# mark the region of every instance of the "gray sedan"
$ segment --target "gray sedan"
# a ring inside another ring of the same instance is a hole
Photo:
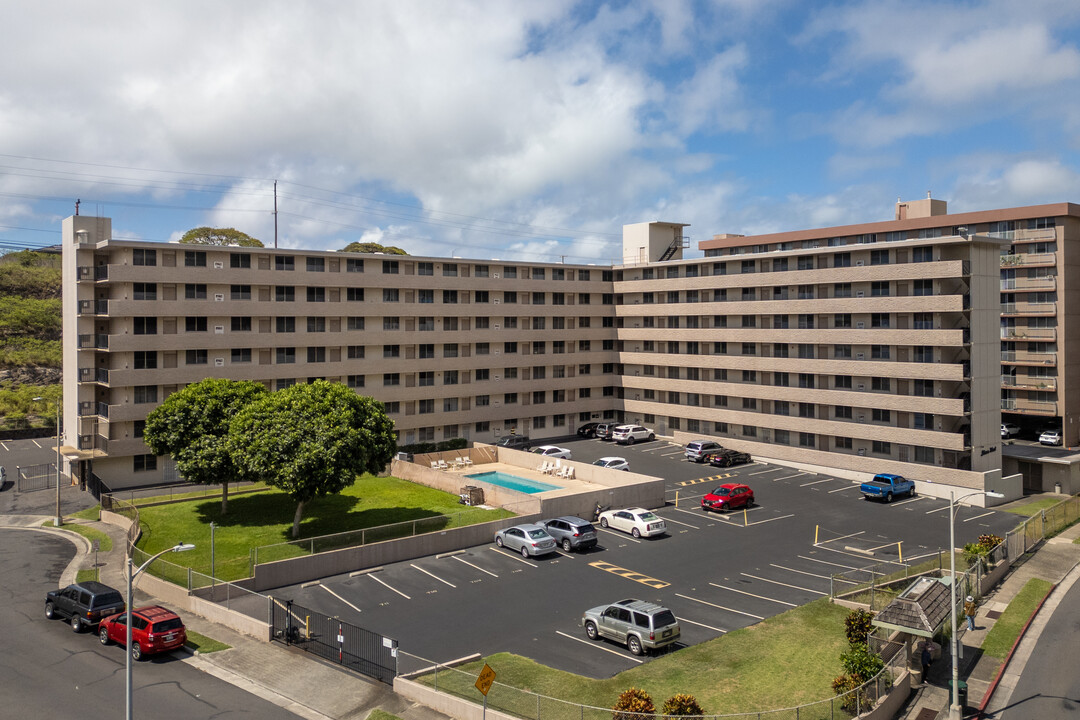
[[[541,526],[534,524],[522,524],[498,531],[495,535],[495,542],[498,547],[505,547],[520,552],[523,557],[538,556],[556,551],[556,542]]]

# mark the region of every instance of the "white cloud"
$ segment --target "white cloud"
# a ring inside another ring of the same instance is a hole
[[[953,167],[958,178],[950,206],[950,212],[1074,201],[1080,194],[1080,172],[1065,165],[1057,158],[1023,158],[995,155],[979,155],[958,159]]]

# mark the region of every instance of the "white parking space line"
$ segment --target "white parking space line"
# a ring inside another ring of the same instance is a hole
[[[779,516],[775,517],[748,523],[747,526],[753,526],[758,524],[762,524],[773,521],[778,520],[794,517],[794,514],[786,514],[788,515]],[[749,511],[753,512],[753,509],[749,509]]]
[[[411,599],[409,596],[393,587],[372,574],[367,576],[369,577],[387,588],[400,595],[406,599]]]
[[[558,635],[587,645],[594,648],[605,651],[631,661],[641,664],[645,661],[627,655],[623,653],[603,646],[597,641],[593,641],[576,637],[560,631],[555,631]]]
[[[9,452],[10,448],[5,444],[7,443],[0,442],[0,448],[3,448],[4,451]]]
[[[480,567],[474,564],[462,559],[457,556],[453,556],[453,559],[470,566],[493,577],[498,578],[499,576],[495,573]]]
[[[665,517],[663,518],[666,522],[670,522],[688,527],[695,529],[701,529],[697,526]]]
[[[829,482],[836,480],[835,478],[825,478],[825,479],[813,481],[806,483],[800,484],[800,487],[805,487],[822,483]]]
[[[739,573],[745,576],[753,579],[786,587],[824,596],[826,593],[819,591],[774,580],[745,573]]]
[[[711,582],[709,584],[722,589],[760,599],[772,602],[794,608],[799,606],[797,604],[784,601],[744,591]]]
[[[737,610],[703,600],[678,593],[676,593],[676,596],[706,605],[737,614],[743,615],[760,620],[764,620],[764,617],[742,611]]]
[[[894,506],[906,505],[907,504],[924,500],[926,498],[922,496],[917,496],[902,501],[893,503]]]
[[[671,457],[675,456],[684,455],[684,451],[680,449],[672,452],[662,453],[662,457]]]
[[[688,514],[693,516],[699,518],[703,517],[700,512],[693,511],[675,507],[671,509]]]
[[[775,467],[768,467],[770,468],[747,474],[750,476],[756,475],[763,474],[767,472],[773,472],[778,471],[785,468]]]
[[[775,478],[772,479],[773,482],[792,479],[805,475],[811,474],[812,473],[800,472],[792,475]]]
[[[676,616],[679,621],[683,623],[687,623],[703,627],[724,634],[727,632],[726,630],[712,626],[702,623],[690,620],[682,617]]]
[[[822,579],[837,581],[849,584],[858,584],[853,581],[838,578],[828,575],[823,575],[806,571],[803,571],[771,563],[770,566],[784,571],[796,573]]]
[[[962,521],[964,522],[968,522],[989,516],[995,513],[991,511],[983,514],[981,514]]]
[[[823,540],[815,545],[817,546],[821,546],[829,542],[834,542],[846,539],[860,535],[865,533],[865,531],[858,531],[860,532],[853,533],[835,538]]]
[[[414,564],[409,563],[411,567],[453,588],[457,586],[453,584],[446,580],[441,578],[434,574]]]
[[[864,554],[860,555],[855,553],[824,546],[819,546],[821,549],[850,557],[860,558],[864,560],[868,560],[869,556]],[[882,558],[878,560],[878,563],[893,564],[903,566],[903,563]],[[853,568],[857,570],[862,568]]]
[[[503,552],[500,548],[488,546],[488,549],[495,551],[504,557],[508,557],[524,564],[534,567],[539,567],[534,563],[530,562],[520,557],[516,553],[512,555],[509,551]]]
[[[928,511],[924,514],[930,514],[943,511],[948,509],[949,507],[950,506],[946,505],[945,506]]]
[[[830,494],[859,488],[859,483],[852,483],[851,485],[832,490],[828,491]]]
[[[362,613],[361,609],[344,598],[339,594],[332,590],[328,587],[324,585],[320,584],[322,588],[342,602],[347,605],[358,613]]]
[[[40,449],[43,447],[38,441],[38,440],[35,439],[31,441],[34,445]]]
[[[909,564],[913,564],[917,561],[929,557],[938,556],[940,552],[936,551],[932,551],[934,552],[929,552],[922,555],[913,556],[908,558]]]
[[[601,527],[600,526],[599,531],[602,532],[620,537],[621,539],[628,540],[632,542],[640,544],[641,541],[632,537],[627,534],[620,532],[618,532]]]
[[[811,561],[827,565],[838,567],[853,571],[863,569],[861,568],[823,560],[806,556],[798,555],[800,559]],[[866,571],[876,575],[882,575],[885,573],[870,571]]]

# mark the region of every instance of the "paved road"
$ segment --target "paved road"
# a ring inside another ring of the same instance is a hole
[[[1075,661],[1078,634],[1080,630],[1080,583],[1075,583],[1047,623],[1035,647],[1011,696],[1009,706],[997,716],[1005,720],[1026,720],[1033,717],[1042,720],[1074,720],[1080,712],[1080,680]]]
[[[124,652],[116,646],[102,647],[93,634],[74,634],[66,623],[45,620],[42,610],[46,591],[56,587],[61,573],[75,553],[74,545],[64,539],[38,531],[2,529],[0,533],[0,597],[4,610],[0,615],[0,717],[77,717],[81,720],[114,720],[124,714]],[[181,653],[138,662],[133,671],[135,716],[166,720],[266,718],[273,720],[294,720],[298,716],[189,666]]]

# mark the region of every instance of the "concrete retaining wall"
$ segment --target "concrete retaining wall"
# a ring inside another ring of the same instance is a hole
[[[874,709],[860,716],[865,720],[890,720],[897,716],[900,709],[907,700],[911,692],[911,672],[904,672],[896,681],[892,689],[878,704]]]
[[[393,685],[394,692],[403,697],[431,708],[458,720],[482,720],[486,717],[496,720],[520,720],[518,716],[511,715],[489,708],[485,711],[482,705],[445,693],[440,692],[418,682],[400,677],[395,677]]]

